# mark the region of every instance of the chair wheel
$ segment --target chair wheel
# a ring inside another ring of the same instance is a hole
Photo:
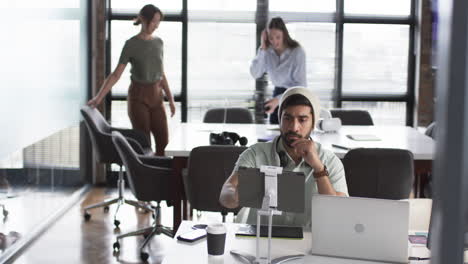
[[[113,250],[115,251],[119,251],[120,247],[120,244],[117,240],[113,245]]]
[[[91,213],[90,215],[87,211],[86,213],[85,211],[84,216],[85,221],[89,221],[91,217]]]
[[[3,210],[3,215],[5,219],[8,215],[9,213],[7,210]]]
[[[148,257],[149,259],[149,254],[145,252],[141,252],[140,255],[141,260],[143,261],[147,261]]]
[[[118,220],[114,220],[114,224],[116,228],[118,228],[120,224],[120,221]]]
[[[109,206],[105,206],[103,209],[105,213],[109,212]]]

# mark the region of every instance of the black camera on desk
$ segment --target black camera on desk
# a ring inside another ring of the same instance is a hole
[[[221,133],[210,133],[210,145],[235,145],[238,141],[241,146],[246,146],[248,142],[248,140],[246,137],[242,137],[237,134],[238,133],[232,132],[227,132],[225,131]]]

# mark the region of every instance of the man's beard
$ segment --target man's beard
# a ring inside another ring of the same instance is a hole
[[[285,133],[281,132],[281,138],[286,145],[287,146],[290,148],[293,148],[292,143],[294,143],[294,141],[304,138],[310,138],[310,133],[313,131],[311,131],[304,137],[300,135],[295,132],[291,131],[289,131]],[[294,136],[297,138],[293,139],[288,139],[289,136]]]

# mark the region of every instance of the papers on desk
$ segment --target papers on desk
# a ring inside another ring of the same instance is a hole
[[[370,134],[347,134],[349,135],[345,135],[349,138],[356,141],[380,141],[381,139],[374,135]]]
[[[331,144],[332,147],[344,150],[350,150],[354,148],[352,147],[343,145],[335,144]]]

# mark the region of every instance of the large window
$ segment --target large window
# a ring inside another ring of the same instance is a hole
[[[162,22],[154,34],[163,39],[164,45],[164,66],[167,79],[171,90],[174,95],[179,95],[181,91],[181,47],[182,43],[181,38],[181,23],[177,22]],[[112,89],[112,95],[115,99],[112,103],[112,111],[111,115],[112,119],[112,124],[116,126],[130,127],[131,125],[127,113],[127,103],[125,99],[130,83],[130,64],[128,64],[120,79]],[[112,37],[111,48],[111,68],[113,70],[117,66],[121,52],[126,40],[139,33],[140,26],[134,26],[131,21],[112,21],[111,30]],[[180,120],[180,104],[177,104],[176,116],[169,121]],[[170,113],[168,106],[167,113]]]
[[[411,112],[414,105],[414,66],[409,55],[414,53],[414,8],[416,0],[397,0],[393,1],[375,0],[329,0],[319,1],[297,0],[286,1],[279,0],[212,0],[147,1],[135,3],[123,0],[112,0],[113,15],[111,36],[112,44],[112,68],[116,64],[124,41],[140,29],[131,24],[130,20],[144,3],[154,3],[167,13],[172,12],[171,22],[164,21],[156,33],[165,40],[165,55],[166,71],[173,92],[186,108],[178,108],[179,113],[185,111],[186,121],[199,122],[209,107],[238,106],[259,111],[255,101],[259,92],[257,84],[249,72],[249,66],[256,53],[258,37],[258,17],[282,16],[292,36],[299,41],[306,53],[308,87],[318,94],[325,109],[337,107],[366,109],[370,111],[376,124],[411,124]],[[125,101],[114,101],[112,118],[128,124]],[[114,99],[123,100],[127,90],[129,77],[127,72],[113,92]],[[257,8],[258,1],[269,7],[268,13],[259,14]],[[270,83],[264,92],[267,99],[271,95],[273,88]],[[184,13],[183,2],[187,3],[187,13]],[[126,15],[118,16],[126,9]],[[185,37],[185,24],[187,29]]]
[[[306,54],[306,63],[308,87],[318,94],[323,107],[329,108],[333,106],[333,101],[335,74],[335,25],[332,23],[288,23],[288,29],[292,37],[299,41],[301,45],[304,49]]]
[[[344,12],[347,14],[362,14],[380,16],[384,15],[403,16],[409,16],[411,8],[411,0],[390,0],[392,1],[384,0],[345,0],[344,3]]]
[[[325,12],[335,12],[336,8],[336,0],[322,0],[318,1],[302,0],[291,0],[287,1],[281,0],[270,0],[269,5],[270,11],[275,12],[312,12],[316,13]]]
[[[165,71],[171,90],[175,94],[179,94],[181,89],[181,47],[182,43],[181,38],[181,23],[175,22],[162,22],[156,32],[154,33],[164,41],[164,65]],[[117,66],[121,52],[126,40],[139,33],[140,29],[140,26],[134,26],[131,21],[113,21],[111,27],[112,40],[111,45],[111,64],[113,69]],[[116,83],[112,90],[112,95],[126,95],[127,93],[130,82],[130,64],[128,64],[122,76],[120,81]]]
[[[347,24],[346,24],[344,28],[343,63],[343,95],[366,95],[389,94],[405,94],[407,90],[408,58],[408,34],[409,27],[400,25]]]
[[[255,24],[245,23],[224,23],[202,22],[190,23],[188,36],[190,40],[190,45],[188,51],[188,91],[189,121],[199,121],[208,108],[215,107],[234,106],[251,107],[254,93],[254,79],[250,76],[249,69],[249,62],[253,57],[255,53]]]
[[[131,1],[127,0],[111,0],[112,8],[115,9],[120,9],[135,10],[137,11],[145,5],[148,4],[152,4],[156,6],[162,10],[163,12],[178,11],[180,12],[182,9],[182,1],[180,0],[164,0],[160,1],[156,0]]]

